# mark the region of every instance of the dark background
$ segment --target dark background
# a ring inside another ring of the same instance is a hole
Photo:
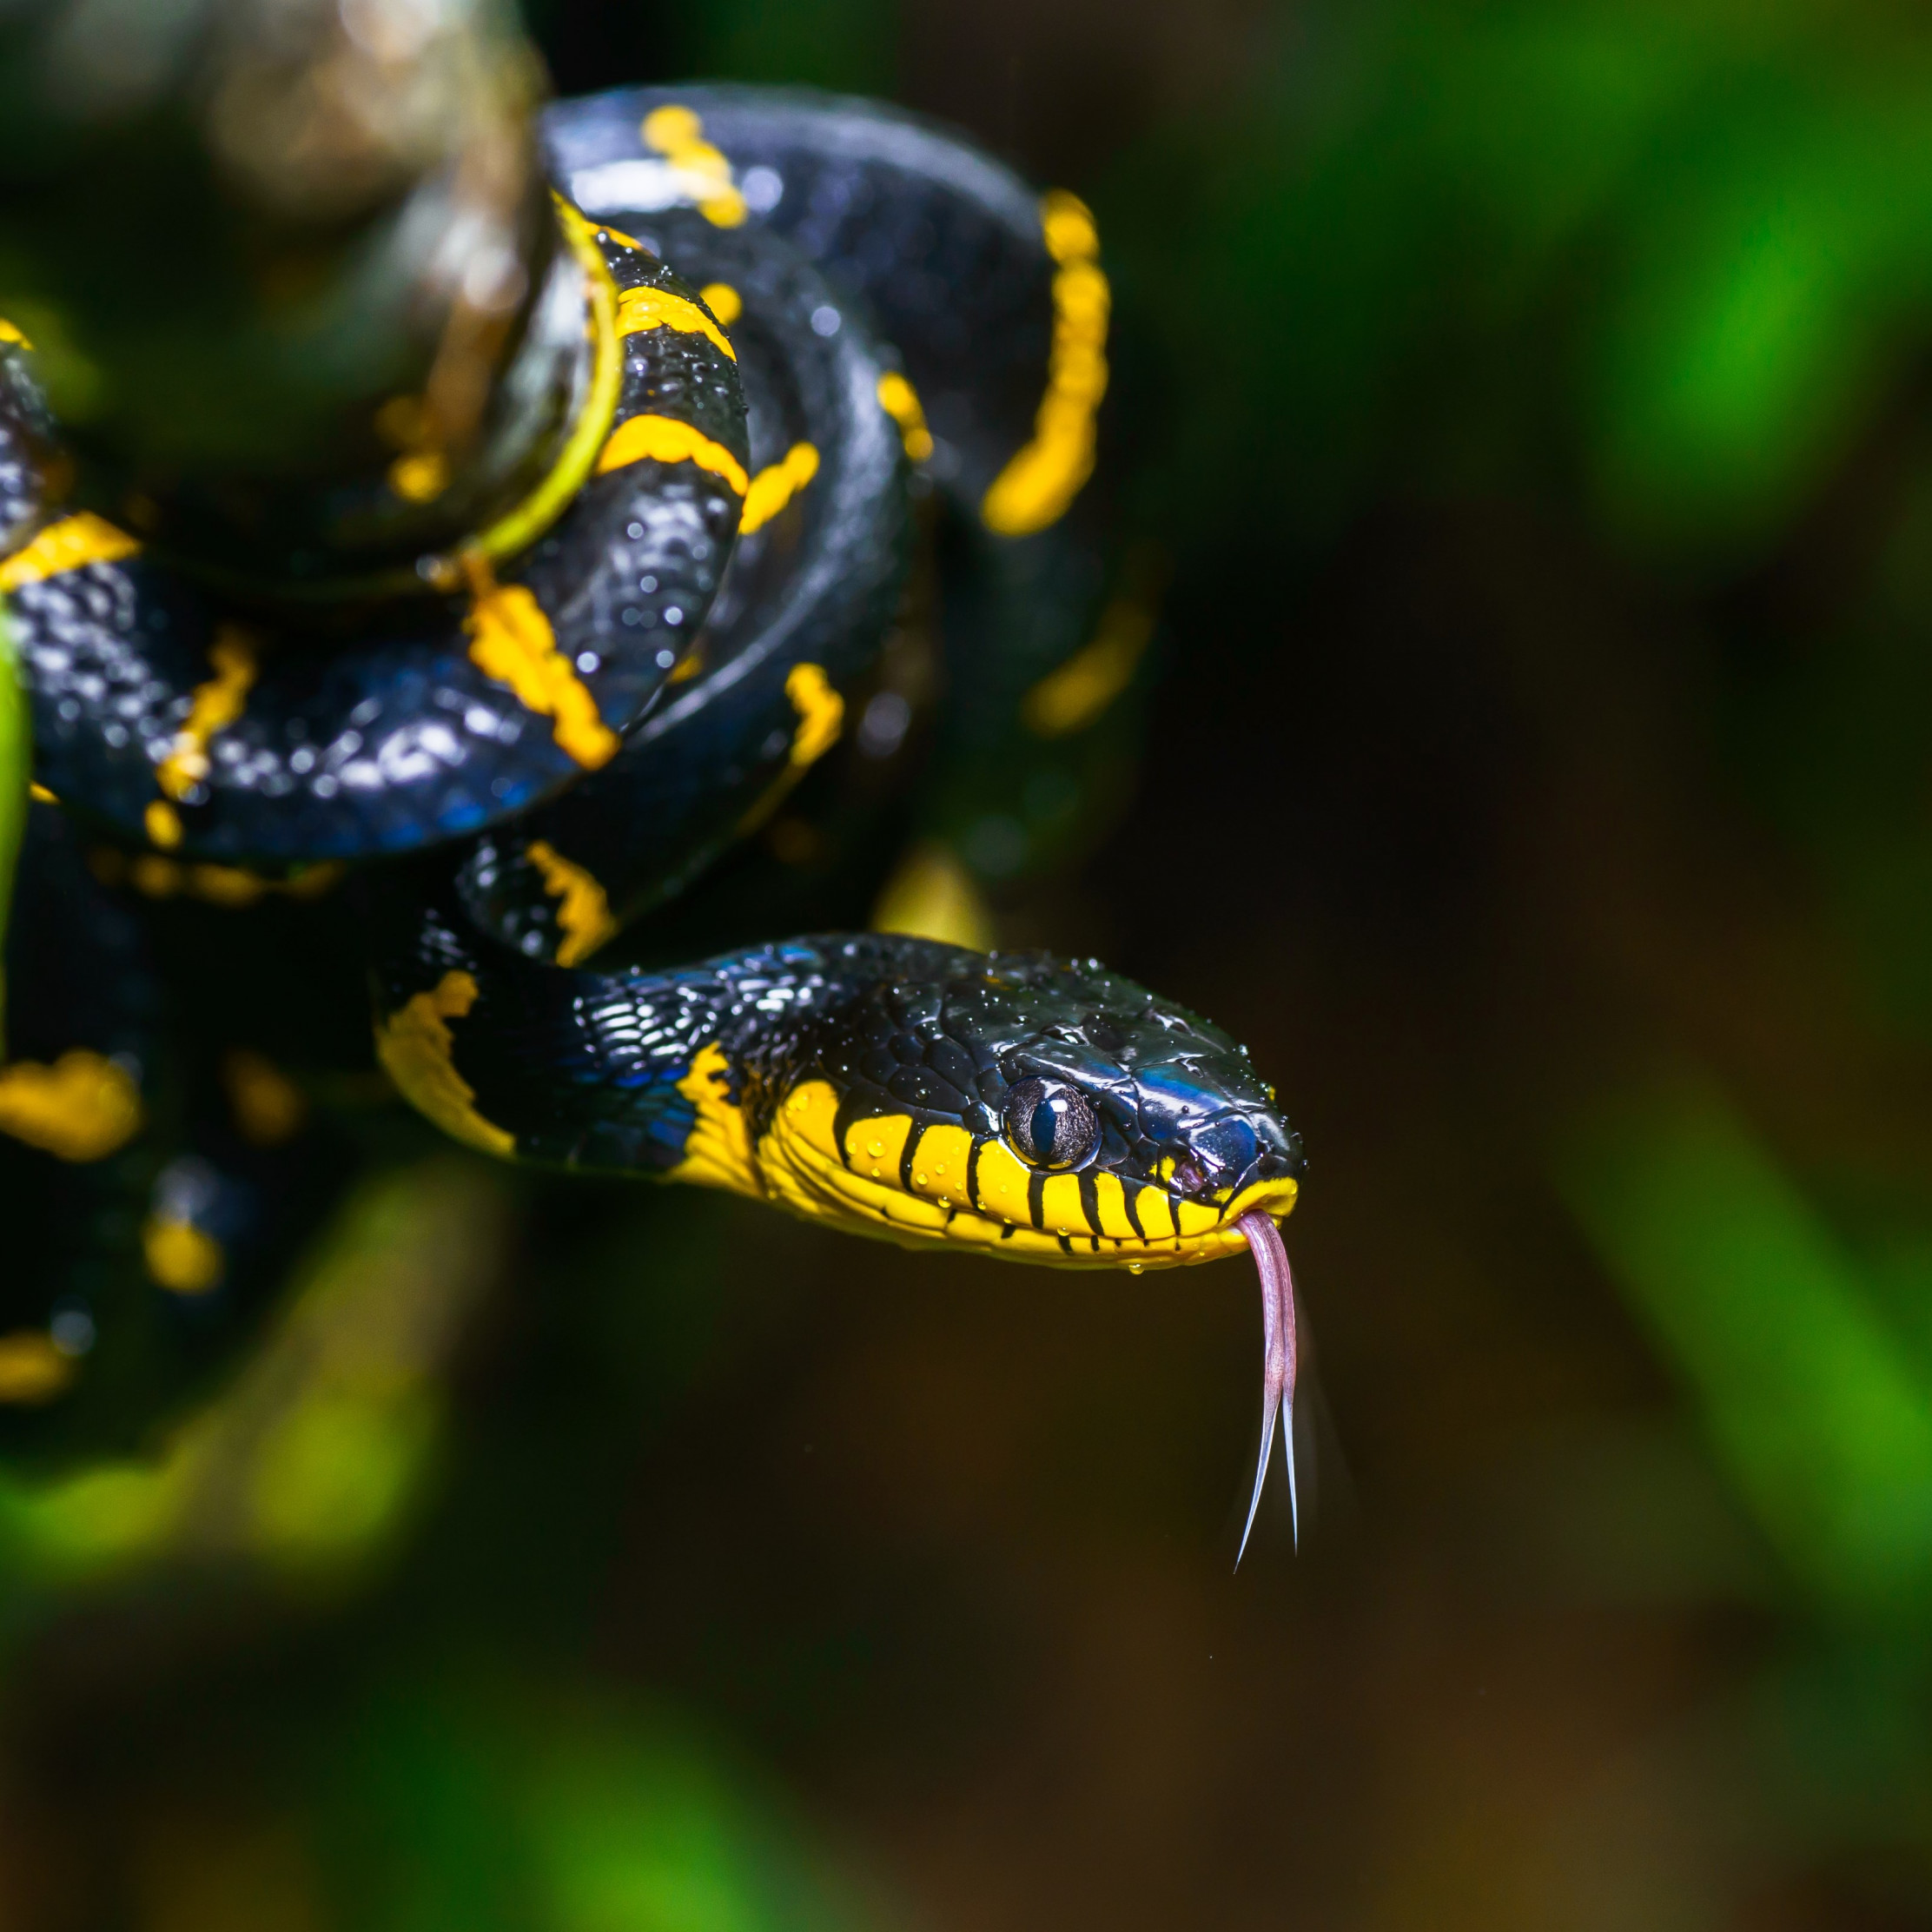
[[[1932,1924],[1932,797],[1926,756],[1932,585],[1932,30],[1907,9],[1689,0],[1359,7],[733,0],[699,10],[532,1],[558,90],[717,74],[875,91],[943,117],[1095,208],[1127,336],[1122,390],[1146,450],[1130,500],[1174,559],[1165,673],[1134,805],[1089,865],[1007,910],[1013,930],[1111,963],[1229,1025],[1280,1089],[1313,1158],[1289,1240],[1316,1345],[1318,1517],[1298,1558],[1277,1494],[1239,1576],[1232,1565],[1252,1452],[1260,1328],[1247,1270],[1096,1280],[873,1247],[715,1199],[541,1187],[422,1148],[352,1207],[301,1287],[321,1391],[277,1410],[266,1369],[155,1465],[13,1485],[0,1517],[13,1575],[2,1896],[22,1926],[791,1927],[1869,1928]],[[448,1314],[447,1349],[383,1326],[397,1307]]]

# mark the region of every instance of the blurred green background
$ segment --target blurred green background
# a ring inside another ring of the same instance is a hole
[[[1167,676],[1132,814],[1088,866],[1011,910],[1011,936],[1100,954],[1247,1040],[1313,1148],[1291,1243],[1317,1345],[1319,1522],[1294,1557],[1284,1504],[1231,1575],[1251,1446],[1259,1330],[1247,1271],[1100,1281],[872,1247],[718,1200],[539,1183],[420,1145],[365,1183],[229,1390],[148,1460],[0,1487],[6,1670],[0,1725],[0,1925],[39,1928],[916,1928],[1763,1929],[1932,1926],[1932,20],[1882,0],[1280,5],[1270,0],[712,0],[703,7],[530,0],[559,89],[715,74],[880,92],[943,117],[1095,207],[1122,313],[1120,392],[1136,427],[1135,516],[1173,554]]]

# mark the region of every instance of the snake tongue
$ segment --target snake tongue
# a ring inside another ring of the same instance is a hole
[[[1295,1544],[1299,1547],[1299,1518],[1294,1452],[1293,1406],[1296,1371],[1296,1337],[1292,1275],[1279,1228],[1271,1215],[1254,1208],[1238,1217],[1235,1223],[1254,1254],[1260,1276],[1264,1321],[1264,1377],[1262,1434],[1254,1486],[1236,1564],[1238,1568],[1255,1519],[1263,1488],[1279,1411],[1290,1492],[1291,1519]]]

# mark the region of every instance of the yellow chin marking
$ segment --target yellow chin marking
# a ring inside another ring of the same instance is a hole
[[[962,1127],[947,1125],[928,1127],[919,1139],[915,1155],[914,1184],[917,1190],[934,1200],[958,1209],[970,1210],[973,1206],[967,1189],[972,1148],[972,1135]]]
[[[911,1123],[903,1116],[857,1123],[847,1135],[846,1149],[851,1165],[840,1159],[834,1136],[838,1097],[828,1082],[810,1082],[792,1091],[758,1145],[757,1162],[767,1197],[803,1218],[884,1238],[916,1243],[944,1232],[947,1208],[900,1188],[898,1163]]]
[[[0,1069],[0,1132],[71,1163],[94,1162],[117,1151],[139,1132],[143,1116],[138,1086],[127,1069],[90,1049],[75,1049],[64,1053],[50,1066],[24,1061]]]
[[[846,1133],[844,1149],[846,1162],[855,1172],[876,1181],[890,1177],[896,1183],[900,1161],[913,1123],[906,1116],[890,1116],[856,1122]]]
[[[698,1118],[686,1142],[684,1159],[666,1174],[666,1179],[720,1188],[762,1199],[766,1193],[751,1144],[749,1128],[741,1108],[729,1097],[729,1065],[723,1049],[714,1043],[703,1048],[686,1076],[678,1083],[678,1091],[695,1106]]]
[[[1134,1199],[1134,1208],[1139,1217],[1144,1237],[1150,1241],[1170,1241],[1177,1238],[1179,1231],[1174,1221],[1171,1198],[1157,1187],[1149,1186],[1141,1188]]]
[[[475,1094],[455,1068],[449,1020],[467,1016],[480,992],[473,975],[461,970],[447,972],[433,990],[417,994],[378,1025],[375,1042],[379,1061],[404,1096],[434,1124],[456,1139],[482,1151],[506,1158],[515,1154],[515,1136],[484,1119],[475,1109]]]
[[[1177,1236],[1163,1196],[1143,1189],[1139,1202],[1147,1240],[1134,1234],[1119,1178],[1105,1173],[1095,1176],[1101,1227],[1089,1227],[1075,1174],[1050,1175],[1042,1191],[1044,1227],[1032,1227],[1029,1192],[1033,1173],[998,1140],[984,1143],[975,1160],[971,1135],[957,1125],[928,1127],[910,1146],[913,1123],[903,1115],[854,1122],[841,1149],[836,1136],[838,1096],[829,1082],[805,1082],[787,1096],[756,1148],[757,1192],[801,1217],[910,1246],[947,1244],[1011,1259],[1066,1267],[1160,1267],[1192,1265],[1245,1250],[1247,1243],[1233,1224],[1237,1214],[1258,1206],[1279,1216],[1293,1207],[1296,1185],[1288,1181],[1260,1184],[1218,1211],[1181,1203],[1191,1233]]]
[[[594,698],[556,644],[551,623],[530,591],[522,585],[488,588],[477,596],[465,624],[472,661],[489,678],[509,686],[526,710],[552,718],[554,740],[567,755],[586,771],[601,768],[619,750],[619,738],[600,718]]]
[[[1027,1227],[1030,1222],[1029,1199],[1032,1171],[1002,1140],[994,1140],[982,1147],[975,1172],[976,1210],[997,1220]]]
[[[1139,1239],[1127,1214],[1125,1189],[1120,1178],[1112,1173],[1103,1171],[1095,1175],[1095,1184],[1100,1224],[1097,1232],[1109,1239],[1118,1241],[1135,1241]]]
[[[0,343],[12,343],[30,351],[32,346],[29,339],[17,325],[3,316],[0,316]]]
[[[622,336],[663,328],[705,336],[730,359],[737,361],[735,350],[717,323],[695,303],[668,290],[642,286],[619,291],[617,328]]]
[[[1099,1232],[1089,1226],[1082,1201],[1078,1177],[1071,1173],[1049,1175],[1041,1191],[1042,1230],[1051,1235],[1063,1234],[1084,1238]]]
[[[816,1080],[796,1087],[784,1102],[774,1121],[761,1138],[756,1154],[757,1166],[769,1198],[804,1218],[839,1221],[844,1218],[837,1196],[820,1185],[820,1177],[841,1168],[835,1135],[838,1097],[830,1083]]]
[[[1199,1202],[1181,1201],[1173,1203],[1181,1237],[1184,1240],[1206,1233],[1220,1223],[1223,1217],[1223,1210]]]
[[[542,877],[546,895],[560,900],[556,916],[559,927],[566,936],[556,955],[558,965],[574,968],[616,933],[619,925],[611,914],[606,891],[586,869],[562,857],[547,841],[533,840],[526,850]]]
[[[741,498],[748,493],[751,482],[745,470],[732,453],[686,422],[672,418],[648,414],[629,417],[612,432],[597,461],[596,473],[600,475],[645,459],[668,463],[691,461],[723,480]]]

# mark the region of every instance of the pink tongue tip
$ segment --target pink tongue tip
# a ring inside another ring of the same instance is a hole
[[[1238,1217],[1235,1223],[1254,1253],[1260,1276],[1264,1321],[1264,1381],[1261,1440],[1254,1491],[1236,1562],[1238,1569],[1258,1512],[1279,1413],[1290,1493],[1291,1521],[1295,1545],[1299,1547],[1299,1516],[1294,1453],[1293,1406],[1296,1371],[1296,1338],[1292,1276],[1284,1244],[1274,1220],[1260,1209],[1253,1209]]]

